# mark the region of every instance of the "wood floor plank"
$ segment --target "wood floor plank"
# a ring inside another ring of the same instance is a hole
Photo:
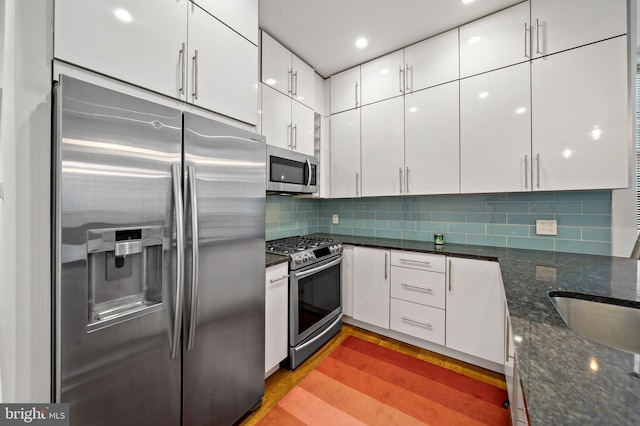
[[[348,324],[344,324],[341,331],[295,370],[290,370],[281,368],[265,380],[265,394],[262,401],[262,406],[253,413],[246,416],[238,422],[236,426],[252,426],[256,424],[292,389],[305,377],[334,349],[345,339],[350,335],[373,343],[414,357],[451,370],[502,389],[506,389],[506,383],[503,375],[408,344],[370,332]]]

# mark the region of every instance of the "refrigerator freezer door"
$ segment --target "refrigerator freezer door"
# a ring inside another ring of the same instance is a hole
[[[70,403],[71,425],[180,425],[181,407],[181,368],[180,349],[175,359],[170,358],[170,342],[175,336],[174,320],[176,296],[175,197],[172,192],[172,167],[181,167],[181,112],[61,75],[59,86],[55,92],[55,227],[54,243],[55,269],[55,348],[56,376],[55,401]]]
[[[264,367],[265,181],[266,148],[264,137],[188,113],[184,113],[184,161],[187,246],[185,261],[185,298],[183,366],[183,407],[184,425],[228,425],[233,423],[260,401],[264,391]],[[197,199],[197,238],[193,238],[193,213],[191,192],[194,188]],[[198,259],[195,280],[192,274],[193,261]]]

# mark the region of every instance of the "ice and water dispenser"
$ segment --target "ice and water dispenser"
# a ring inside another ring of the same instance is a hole
[[[87,232],[88,242],[87,247],[88,253],[88,325],[89,331],[123,321],[161,308],[162,298],[162,260],[163,226],[154,227],[94,229]]]

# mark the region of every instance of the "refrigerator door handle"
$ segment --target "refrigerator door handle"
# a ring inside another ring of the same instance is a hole
[[[173,335],[171,341],[170,355],[171,359],[175,359],[180,348],[180,340],[183,300],[184,268],[184,230],[183,205],[181,189],[181,174],[179,165],[175,164],[171,166],[172,176],[172,182],[176,223],[176,282],[175,309],[173,323]]]
[[[192,244],[192,260],[191,283],[190,317],[189,322],[187,345],[187,350],[192,350],[194,346],[195,335],[197,314],[198,286],[199,254],[199,236],[198,213],[197,202],[196,179],[195,166],[188,166],[187,170],[188,172],[189,200],[191,208]]]

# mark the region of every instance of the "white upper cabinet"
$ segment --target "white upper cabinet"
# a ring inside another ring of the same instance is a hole
[[[293,149],[301,153],[309,155],[314,155],[314,111],[310,108],[292,99],[291,106],[292,113],[291,118],[293,134]]]
[[[185,99],[186,87],[185,71],[187,31],[187,0],[158,0],[151,8],[148,2],[140,0],[55,0],[55,20],[54,57],[171,97]]]
[[[459,178],[459,81],[453,82],[412,93],[405,96],[405,193],[409,195],[424,194],[437,194],[458,193],[460,189]]]
[[[404,100],[403,96],[361,107],[361,138],[362,174],[361,195],[366,196],[376,196],[399,195],[404,193]]]
[[[366,105],[375,102],[401,95],[405,92],[405,73],[404,54],[402,49],[361,65],[361,83],[362,105]]]
[[[198,5],[250,41],[255,45],[258,45],[258,0],[192,0]]]
[[[531,9],[532,41],[534,57],[549,54],[595,42],[627,33],[627,0],[531,0]]]
[[[291,94],[292,75],[291,64],[291,53],[282,45],[265,32],[262,32],[261,42],[262,58],[262,70],[261,81],[276,90],[287,95]]]
[[[360,160],[361,156],[360,147],[360,109],[351,109],[331,116],[331,165],[330,169],[331,181],[331,198],[359,197],[361,193],[361,175]]]
[[[330,80],[331,94],[331,115],[361,106],[361,92],[360,87],[361,67],[357,66],[352,68],[331,76]]]
[[[534,159],[534,190],[566,190],[612,188],[623,188],[629,186],[628,143],[627,38],[623,36],[532,61],[533,140],[532,144]]]
[[[261,44],[262,54],[262,70],[261,81],[282,93],[292,97],[310,107],[314,107],[315,85],[315,78],[313,69],[265,32],[262,32]]]
[[[192,4],[189,6],[188,47],[188,70],[189,80],[188,102],[215,111],[220,112],[233,118],[256,125],[258,105],[258,50],[256,46],[244,38],[239,36],[226,26],[196,5]],[[221,66],[221,58],[225,58],[227,66]]]
[[[293,140],[291,114],[291,99],[287,96],[263,84],[262,87],[261,126],[262,133],[266,138],[266,143],[278,147],[288,149],[292,149]]]
[[[459,64],[458,29],[456,28],[408,47],[404,49],[406,93],[419,90],[459,79]]]
[[[460,27],[460,77],[462,78],[530,60],[531,55],[529,21],[529,2],[522,3]]]
[[[531,156],[530,63],[524,63],[468,78],[460,81],[460,153],[461,193],[506,192],[526,191],[531,190],[530,168]],[[565,111],[555,116],[558,121],[562,121]]]

